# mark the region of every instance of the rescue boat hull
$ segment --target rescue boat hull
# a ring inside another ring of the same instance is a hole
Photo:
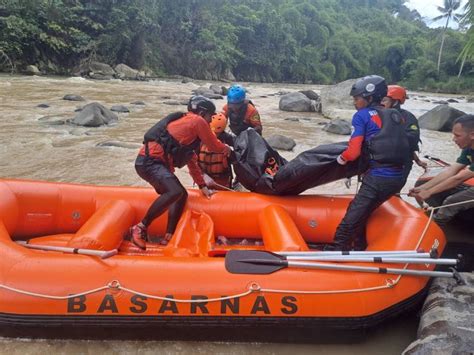
[[[272,251],[308,251],[308,243],[329,243],[352,196],[303,196],[287,197],[267,196],[250,193],[220,192],[209,200],[202,197],[198,191],[190,190],[186,210],[170,243],[166,247],[149,244],[146,252],[142,252],[124,238],[129,227],[140,220],[156,196],[152,189],[144,188],[92,186],[34,181],[2,180],[0,184],[0,243],[4,255],[0,263],[0,319],[4,332],[11,325],[38,329],[48,327],[75,328],[83,326],[114,327],[144,327],[153,326],[167,328],[208,326],[213,327],[295,327],[299,329],[364,329],[407,310],[420,300],[429,281],[428,277],[391,275],[329,270],[284,269],[269,275],[233,274],[227,271],[222,257],[208,256],[214,248],[255,248]],[[368,250],[429,250],[435,245],[441,253],[445,245],[444,233],[434,224],[427,225],[428,219],[423,213],[398,198],[392,198],[378,209],[370,218],[367,229]],[[17,243],[19,239],[38,246],[66,246],[77,249],[109,250],[119,248],[119,254],[106,259],[90,256],[28,249]],[[230,239],[245,239],[253,241],[253,246],[217,246],[216,239],[219,235]],[[166,214],[152,224],[148,232],[156,237],[165,233]],[[415,270],[433,270],[433,265],[404,265]],[[403,267],[395,264],[384,264],[388,267]],[[356,263],[369,266],[374,264]]]

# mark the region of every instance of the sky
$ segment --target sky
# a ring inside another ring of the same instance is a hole
[[[445,25],[445,20],[434,22],[430,21],[430,19],[439,15],[440,13],[437,8],[437,6],[443,6],[444,0],[408,0],[405,4],[410,10],[416,9],[425,20],[425,21],[429,27],[441,27]],[[467,0],[461,0],[461,4],[460,8],[455,13],[462,13],[462,8],[467,2]],[[453,24],[449,26],[457,29],[457,25]]]

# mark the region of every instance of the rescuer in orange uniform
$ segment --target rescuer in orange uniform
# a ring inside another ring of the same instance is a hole
[[[233,176],[232,173],[232,168],[229,161],[229,157],[225,154],[211,151],[206,144],[202,143],[200,149],[198,157],[198,162],[202,172],[208,175],[212,180],[209,181],[208,186],[218,189],[231,189]],[[212,116],[212,119],[210,125],[211,129],[220,141],[230,146],[233,146],[234,136],[226,132],[225,131],[227,124],[227,118],[223,113],[219,113]]]
[[[131,227],[130,233],[132,242],[141,249],[146,249],[147,228],[156,218],[168,210],[168,221],[166,233],[161,244],[165,244],[171,239],[184,208],[187,198],[187,192],[174,173],[175,166],[180,168],[187,164],[191,176],[204,195],[209,198],[213,193],[206,185],[201,170],[198,165],[196,152],[203,142],[210,151],[229,155],[231,151],[230,147],[218,140],[209,125],[211,118],[215,113],[216,108],[213,102],[202,96],[192,96],[188,104],[188,113],[179,112],[173,113],[161,120],[145,133],[143,145],[135,161],[135,167],[139,176],[151,184],[159,195],[150,207],[141,222]]]
[[[400,112],[405,121],[405,131],[408,137],[410,146],[411,153],[404,167],[404,178],[406,182],[413,165],[413,160],[419,166],[425,169],[427,168],[427,164],[419,159],[417,152],[419,152],[420,132],[418,121],[412,113],[406,110],[401,108],[408,96],[407,97],[406,89],[398,85],[389,85],[387,95],[383,98],[381,103],[387,108],[394,108]]]
[[[228,91],[227,96],[227,103],[223,108],[223,112],[229,120],[229,128],[233,134],[237,135],[249,128],[254,128],[261,136],[263,130],[259,113],[252,102],[246,99],[246,91],[241,85],[232,85]]]

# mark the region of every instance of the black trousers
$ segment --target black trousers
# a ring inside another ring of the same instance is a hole
[[[334,240],[334,249],[339,250],[349,250],[354,249],[359,250],[363,250],[367,247],[366,236],[366,227],[368,219],[374,210],[396,193],[400,191],[404,184],[404,177],[394,178],[366,175],[363,179],[360,189],[349,205],[345,215],[341,222],[337,228]]]
[[[152,185],[159,196],[151,205],[141,222],[147,227],[158,217],[168,210],[168,220],[166,232],[172,234],[175,230],[182,214],[186,203],[188,194],[186,190],[175,175],[161,162],[139,156],[136,161],[135,168],[140,177]]]

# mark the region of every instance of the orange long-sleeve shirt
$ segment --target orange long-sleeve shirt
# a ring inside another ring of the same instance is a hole
[[[218,153],[227,152],[228,147],[216,138],[215,134],[211,130],[209,125],[203,117],[188,111],[183,117],[168,124],[167,129],[170,135],[183,145],[189,145],[199,138],[211,151]],[[197,161],[197,156],[195,153],[187,164],[189,172],[195,183],[199,186],[204,186],[204,181],[202,173]],[[165,162],[165,153],[161,145],[156,142],[148,142],[149,157],[159,159]],[[170,171],[174,172],[173,157],[168,154],[168,159]],[[139,155],[145,156],[145,144],[140,150]]]

